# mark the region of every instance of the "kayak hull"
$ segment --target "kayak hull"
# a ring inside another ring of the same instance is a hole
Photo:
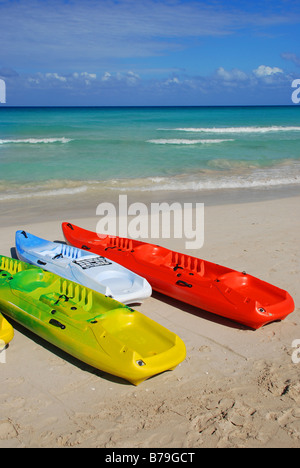
[[[83,245],[90,251],[99,255],[104,254],[110,259],[118,262],[125,267],[146,278],[154,290],[198,308],[205,310],[255,329],[259,328],[271,322],[285,319],[295,308],[294,301],[288,292],[243,272],[239,272],[198,258],[183,254],[155,245],[139,241],[114,236],[100,235],[69,223],[63,223],[62,227],[66,241],[72,245],[79,247]]]
[[[0,308],[3,313],[49,342],[76,358],[97,369],[122,378],[136,385],[157,374],[174,368],[185,359],[186,353],[185,345],[178,336],[140,313],[114,300],[83,286],[31,265],[19,261],[0,256],[1,268],[7,272],[7,277],[0,278]]]
[[[125,304],[130,304],[141,303],[152,295],[152,289],[149,283],[143,278],[115,262],[109,261],[106,258],[75,247],[71,247],[64,244],[52,242],[38,237],[24,231],[18,230],[15,236],[16,252],[20,260],[40,267],[65,278],[83,285],[103,294],[112,297]]]

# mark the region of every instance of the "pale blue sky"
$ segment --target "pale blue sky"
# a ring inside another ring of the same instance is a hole
[[[300,78],[300,2],[291,0],[234,1],[160,0],[0,0],[0,78],[5,80],[7,90],[6,105],[212,105],[291,104],[292,82],[295,78]]]

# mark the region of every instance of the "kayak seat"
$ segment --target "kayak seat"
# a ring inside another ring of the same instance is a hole
[[[286,292],[266,283],[262,283],[261,281],[256,278],[245,273],[236,272],[227,273],[217,278],[218,284],[221,288],[225,288],[227,292],[235,291],[240,294],[244,296],[253,300],[259,297],[261,302],[267,305],[277,304],[277,303],[286,300]]]
[[[132,276],[128,276],[127,272],[119,271],[116,269],[111,269],[113,270],[100,272],[96,275],[95,279],[111,289],[121,290],[124,289],[131,289],[135,278],[132,274]]]
[[[165,260],[168,255],[168,250],[162,247],[156,246],[154,246],[150,244],[144,244],[146,245],[141,245],[135,248],[134,252],[134,256],[136,260],[142,263],[146,262],[157,265],[161,265],[165,263]]]
[[[10,286],[12,290],[17,290],[25,292],[34,294],[37,289],[41,288],[45,289],[51,285],[53,281],[50,274],[42,270],[38,269],[28,270],[22,271],[15,276],[10,282]]]
[[[142,356],[146,358],[154,356],[160,353],[166,352],[170,347],[174,346],[174,336],[164,337],[157,332],[156,325],[150,322],[146,325],[144,322],[143,316],[137,312],[125,307],[126,308],[116,308],[108,313],[98,317],[99,322],[106,332],[112,335],[124,346],[132,348]],[[136,326],[139,330],[139,333],[136,332]]]

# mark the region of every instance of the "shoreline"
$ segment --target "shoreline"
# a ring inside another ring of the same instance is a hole
[[[241,204],[296,197],[299,195],[299,185],[292,185],[290,186],[285,186],[261,188],[243,188],[195,191],[157,191],[153,192],[137,191],[120,191],[96,190],[73,194],[61,194],[54,196],[41,196],[4,200],[1,201],[1,219],[2,225],[15,225],[16,222],[23,223],[38,223],[45,215],[47,220],[61,219],[63,221],[65,217],[80,218],[80,219],[87,218],[96,217],[96,209],[99,204],[103,202],[109,202],[117,205],[119,200],[119,195],[127,195],[129,204],[139,201],[149,207],[152,202],[160,203],[165,202],[171,203],[175,202],[184,203],[204,203],[205,206],[219,206],[235,204]]]

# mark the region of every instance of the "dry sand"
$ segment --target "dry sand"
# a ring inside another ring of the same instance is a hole
[[[208,204],[205,209],[205,244],[196,256],[251,274],[289,291],[295,300],[296,310],[285,321],[271,324],[255,331],[156,294],[136,309],[177,333],[184,341],[187,348],[187,359],[173,371],[156,376],[136,387],[122,380],[94,370],[65,354],[14,323],[15,336],[6,352],[6,364],[0,364],[0,447],[79,447],[134,448],[259,447],[300,447],[300,364],[292,363],[293,341],[300,338],[299,238],[300,228],[300,196],[294,196],[244,203]],[[72,201],[73,210],[48,211],[45,207],[37,217],[28,199],[21,207],[21,202],[9,203],[1,202],[1,255],[13,255],[15,231],[21,228],[50,240],[63,240],[60,221],[69,221],[94,231],[98,220],[95,214],[96,205],[89,204],[89,209],[75,214],[76,202]],[[184,241],[178,239],[159,242],[172,249],[184,252]],[[70,199],[60,200],[60,207],[70,205]]]

